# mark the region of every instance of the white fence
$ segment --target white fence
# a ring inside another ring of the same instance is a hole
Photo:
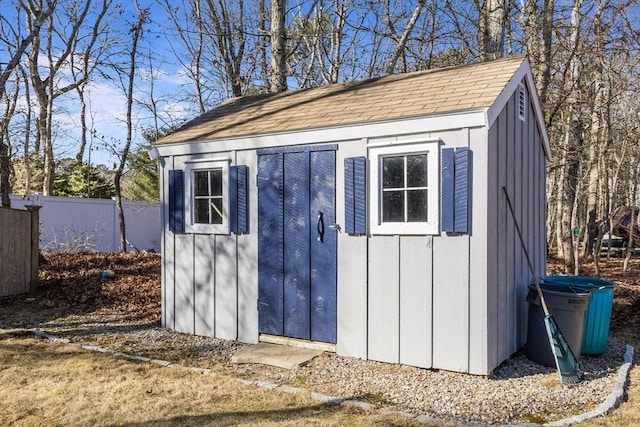
[[[119,250],[119,228],[115,201],[110,199],[97,199],[44,196],[38,196],[38,204],[42,205],[40,212],[40,249],[44,252],[69,251],[95,251],[114,252]],[[161,229],[160,208],[159,203],[123,201],[128,250],[160,250]],[[11,196],[11,207],[24,210],[24,205],[30,202],[19,196]]]

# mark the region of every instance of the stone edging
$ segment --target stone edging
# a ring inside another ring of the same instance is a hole
[[[339,397],[313,392],[300,388],[260,381],[237,379],[245,385],[271,389],[277,389],[287,393],[308,393],[311,398],[329,405],[340,405],[358,408],[364,410],[377,410],[383,413],[390,413],[413,419],[421,423],[439,423],[450,424],[451,420],[444,420],[425,415],[416,416],[412,414],[396,411],[391,408],[377,406],[363,401],[343,399]],[[620,368],[612,391],[604,402],[594,409],[590,411],[555,421],[543,425],[551,427],[565,426],[584,421],[588,419],[606,415],[618,407],[624,401],[629,372],[633,363],[634,349],[632,345],[627,344],[623,362]],[[164,367],[182,369],[204,374],[212,374],[212,369],[191,367],[181,365],[162,360],[148,358],[143,356],[131,355],[110,349],[88,344],[74,344],[68,339],[60,338],[37,329],[25,329],[33,334],[51,341],[60,343],[78,345],[85,350],[94,351],[126,359],[157,364]],[[459,422],[458,426],[479,426],[484,424]],[[537,426],[540,424],[525,424],[529,426]]]
[[[624,401],[625,390],[628,380],[628,375],[633,361],[634,351],[634,347],[627,343],[623,363],[620,368],[612,391],[606,400],[599,405],[595,409],[588,412],[559,420],[544,425],[547,426],[564,426],[584,421],[591,418],[606,415],[618,407]]]

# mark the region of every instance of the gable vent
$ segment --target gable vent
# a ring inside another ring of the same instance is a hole
[[[519,87],[518,101],[518,105],[519,117],[521,121],[525,121],[526,119],[527,108],[526,110],[527,103],[527,95],[525,87],[523,84],[520,84]]]

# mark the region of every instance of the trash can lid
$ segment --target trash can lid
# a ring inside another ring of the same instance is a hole
[[[570,276],[555,275],[551,276],[545,276],[542,278],[545,283],[554,283],[562,285],[569,285],[581,287],[589,290],[607,288],[612,288],[617,285],[613,282],[593,277],[583,276]]]
[[[539,283],[542,292],[546,295],[569,296],[573,296],[589,298],[590,296],[590,291],[588,288],[571,284],[564,284],[548,282]],[[529,284],[529,289],[537,293],[536,289],[535,284]]]

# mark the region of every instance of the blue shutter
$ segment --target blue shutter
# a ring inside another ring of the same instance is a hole
[[[454,231],[460,233],[467,233],[468,229],[468,199],[469,177],[469,159],[470,153],[468,148],[457,148],[455,154],[455,193],[454,197],[455,201],[454,214]]]
[[[455,180],[454,157],[454,148],[444,148],[441,152],[442,158],[441,162],[442,168],[441,178],[442,196],[441,204],[442,208],[441,217],[441,228],[443,232],[454,232],[454,196]]]
[[[229,176],[229,193],[230,231],[236,233],[244,233],[248,232],[248,170],[247,166],[241,165],[230,167]]]
[[[354,198],[355,205],[354,209],[355,219],[355,233],[360,234],[366,234],[366,157],[356,157],[354,160]]]
[[[344,188],[345,196],[345,221],[344,225],[345,233],[352,234],[350,233],[355,233],[355,217],[354,210],[355,206],[354,183],[354,158],[344,158],[345,190]]]
[[[180,170],[169,170],[169,202],[169,230],[178,233],[184,233],[184,171]]]
[[[468,233],[468,202],[469,196],[470,150],[464,146],[456,149],[452,148],[448,148],[442,149],[442,171],[441,175],[442,179],[442,197],[441,228],[443,232]]]
[[[232,165],[229,169],[229,226],[229,230],[234,233],[238,232],[238,214],[237,210],[238,180],[238,168]]]
[[[238,194],[237,198],[238,204],[237,208],[238,216],[238,233],[247,233],[249,230],[249,223],[248,212],[249,214],[248,203],[249,199],[248,194],[248,167],[243,165],[244,166],[237,166],[238,170]]]
[[[366,157],[353,157],[351,158],[345,158],[345,232],[349,234],[366,234]]]

